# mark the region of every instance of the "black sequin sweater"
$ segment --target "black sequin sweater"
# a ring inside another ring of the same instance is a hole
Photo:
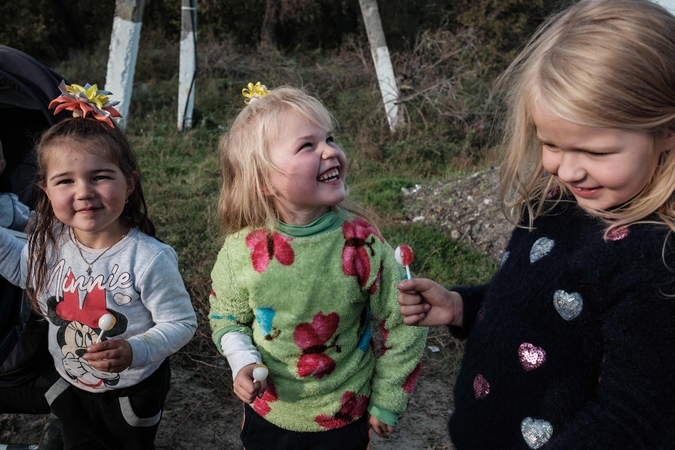
[[[457,450],[508,450],[519,449],[565,450],[675,449],[675,245],[673,237],[666,243],[668,231],[663,225],[637,224],[604,236],[604,225],[571,202],[561,202],[552,212],[536,220],[534,230],[516,229],[507,247],[499,270],[488,284],[475,287],[457,287],[464,301],[464,327],[450,329],[457,337],[468,337],[455,391],[455,408],[449,423],[450,436]]]

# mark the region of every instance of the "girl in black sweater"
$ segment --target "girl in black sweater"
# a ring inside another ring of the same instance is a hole
[[[399,284],[401,311],[408,325],[449,325],[454,335],[467,338],[465,353],[455,389],[455,408],[449,423],[450,436],[457,450],[566,449],[675,449],[675,296],[675,132],[675,18],[663,8],[646,0],[583,0],[546,22],[508,69],[502,81],[509,113],[505,141],[505,159],[501,168],[502,198],[507,213],[517,227],[506,249],[500,269],[487,285],[445,288],[428,279],[405,280]]]

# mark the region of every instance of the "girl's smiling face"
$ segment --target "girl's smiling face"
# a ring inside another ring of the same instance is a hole
[[[331,207],[345,200],[346,194],[344,181],[346,173],[346,158],[343,152],[335,142],[332,130],[327,130],[289,108],[280,120],[277,133],[271,137],[270,158],[275,167],[271,169],[270,180],[274,203],[284,222],[293,225],[307,225],[320,217]]]
[[[576,124],[561,118],[553,113],[545,100],[538,99],[531,114],[542,149],[541,155],[543,168],[566,186],[575,197],[579,205],[597,211],[604,211],[623,204],[637,195],[649,182],[655,171],[661,153],[670,149],[672,138],[654,138],[647,133],[623,129],[590,127]]]
[[[56,218],[63,223],[73,228],[79,241],[92,248],[103,248],[114,244],[128,229],[121,219],[126,199],[133,189],[118,166],[95,154],[64,141],[50,149],[46,162],[45,192],[49,199]]]

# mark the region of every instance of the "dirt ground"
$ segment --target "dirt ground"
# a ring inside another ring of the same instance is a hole
[[[405,196],[406,221],[422,222],[445,229],[450,236],[486,253],[495,259],[500,259],[512,227],[504,220],[498,204],[497,167],[461,177],[439,181],[409,189]],[[204,370],[174,366],[172,383],[156,443],[158,450],[241,449],[239,434],[242,412],[241,402],[231,393],[231,380],[222,377],[222,388],[213,388],[214,382],[204,383]],[[446,429],[447,419],[452,407],[453,368],[428,373],[424,370],[396,433],[386,441],[373,434],[371,450],[453,450]],[[38,444],[48,417],[41,415],[6,415],[0,415],[0,445],[12,443]],[[445,338],[436,336],[430,340],[425,358],[433,358],[436,350],[432,346]],[[222,369],[220,374],[230,374]]]

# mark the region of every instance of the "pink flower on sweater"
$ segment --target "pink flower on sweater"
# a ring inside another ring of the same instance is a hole
[[[381,341],[380,356],[382,356],[392,347],[387,347],[387,343],[389,332],[385,327],[385,321],[381,322],[379,327],[380,329]]]
[[[293,334],[294,341],[304,351],[299,359],[297,368],[299,377],[306,377],[312,374],[316,379],[320,379],[326,375],[330,375],[335,369],[335,361],[330,357],[324,353],[328,348],[335,347],[336,351],[340,353],[340,347],[335,344],[339,335],[335,336],[332,343],[328,345],[326,343],[336,331],[339,323],[339,316],[335,311],[325,316],[321,311],[313,317],[312,323],[302,323],[297,326]]]
[[[345,221],[342,226],[343,230],[343,234],[346,240],[342,255],[343,261],[343,272],[348,276],[356,276],[361,287],[365,287],[367,281],[370,274],[370,259],[368,255],[368,250],[373,257],[375,253],[373,247],[377,233],[374,227],[366,221],[360,218],[356,218],[351,222]],[[370,240],[367,239],[370,235]]]
[[[324,414],[316,417],[315,422],[319,425],[327,429],[333,429],[342,427],[352,422],[356,419],[360,417],[365,413],[368,402],[368,398],[364,395],[358,397],[352,392],[348,391],[343,394],[341,401],[341,409],[332,417]]]
[[[421,361],[409,375],[405,381],[402,387],[405,393],[411,394],[415,388],[421,372],[422,366]]]
[[[288,242],[293,241],[291,237],[285,236],[274,232],[270,233],[268,229],[259,229],[253,231],[246,236],[246,244],[252,251],[251,257],[253,268],[259,273],[264,272],[273,258],[276,258],[283,265],[288,266],[292,264],[294,260],[294,252]]]
[[[261,398],[256,397],[254,401],[253,406],[255,410],[259,415],[263,417],[268,414],[271,410],[271,406],[268,404],[278,400],[278,396],[276,392],[275,386],[268,380],[266,389]]]
[[[371,286],[369,292],[370,295],[374,295],[377,291],[378,286],[381,282],[382,273],[383,271],[384,265],[383,261],[381,261],[379,270],[375,280]]]

